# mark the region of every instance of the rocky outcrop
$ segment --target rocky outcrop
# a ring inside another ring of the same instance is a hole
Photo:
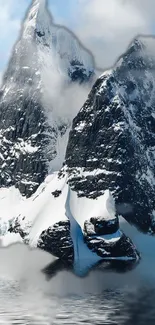
[[[115,233],[119,228],[119,223],[118,218],[113,219],[109,220],[104,219],[104,217],[100,218],[101,217],[93,217],[95,218],[90,218],[90,220],[86,220],[84,224],[84,231],[88,236],[92,236],[94,235],[99,236],[111,234]]]
[[[111,216],[111,219],[106,219],[106,214],[105,216],[99,217],[90,218],[84,222],[84,230],[83,228],[84,241],[87,245],[87,246],[92,252],[97,254],[97,255],[105,260],[114,259],[121,261],[121,260],[125,262],[130,260],[133,261],[133,260],[137,261],[140,256],[136,248],[130,238],[125,235],[120,229],[119,221],[117,217]]]
[[[43,231],[40,236],[38,242],[37,247],[59,258],[64,261],[72,262],[73,264],[74,258],[74,249],[72,240],[70,234],[70,224],[69,220],[67,221],[61,221],[46,230]]]
[[[67,184],[67,177],[60,177],[56,174],[48,177],[31,198],[24,200],[21,213],[17,217],[13,219],[9,226],[8,232],[19,233],[24,243],[33,248],[38,248],[60,259],[62,263],[56,263],[58,267],[71,270],[80,276],[84,276],[102,260],[107,261],[117,260],[122,262],[122,266],[127,263],[129,268],[129,262],[136,264],[140,257],[137,249],[129,238],[121,231],[118,218],[115,209],[115,203],[112,196],[108,190],[104,195],[95,199],[83,198],[78,197],[75,191],[72,191]],[[55,266],[52,268],[55,275]]]
[[[114,233],[113,235],[112,233],[111,240],[107,240],[107,239],[101,236],[85,236],[84,238],[85,242],[90,250],[105,260],[113,259],[114,260],[120,260],[129,261],[138,260],[140,255],[139,254],[136,248],[130,239],[122,233],[120,233],[120,238],[119,238],[115,241]]]

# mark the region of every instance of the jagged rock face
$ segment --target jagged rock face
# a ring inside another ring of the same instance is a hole
[[[69,183],[72,189],[78,192],[78,196],[83,196],[95,198],[101,195],[108,188],[115,198],[119,213],[123,214],[127,220],[134,223],[144,231],[155,230],[154,226],[155,208],[155,71],[155,55],[153,48],[155,45],[155,39],[144,37],[137,39],[132,43],[127,51],[119,60],[114,68],[110,71],[106,72],[97,80],[92,89],[86,102],[73,122],[73,126],[71,131],[66,156],[66,163],[69,174]]]
[[[63,136],[71,124],[71,120],[65,120],[65,108],[61,115],[61,122],[56,121],[56,115],[57,109],[51,101],[47,99],[47,93],[53,92],[53,87],[57,85],[55,83],[56,76],[67,86],[70,82],[75,81],[79,83],[86,82],[90,80],[94,72],[94,63],[93,58],[89,52],[85,50],[73,34],[66,29],[54,24],[46,6],[46,0],[34,0],[28,12],[22,27],[20,38],[15,46],[6,72],[4,76],[2,89],[0,93],[0,186],[8,186],[15,185],[23,195],[30,196],[43,181],[48,172],[50,163],[50,169],[52,170],[52,162],[58,154],[57,147],[58,137],[60,142]],[[49,81],[45,80],[47,75],[51,75]]]
[[[90,250],[95,253],[102,258],[107,259],[111,258],[115,259],[119,258],[121,261],[121,258],[125,260],[137,260],[139,255],[135,247],[130,239],[131,238],[126,237],[125,234],[121,234],[123,235],[118,240],[111,242],[108,243],[102,236],[85,236],[84,238],[85,242]]]
[[[100,236],[110,234],[114,234],[119,228],[119,223],[118,218],[116,218],[112,220],[105,220],[102,216],[102,220],[101,218],[94,217],[96,218],[90,218],[90,220],[86,220],[84,224],[84,232],[89,236],[95,236],[93,235]]]
[[[1,186],[7,186],[16,185],[22,194],[31,195],[33,192],[44,179],[48,169],[45,159],[44,153],[44,149],[48,144],[51,138],[47,138],[45,134],[45,128],[50,129],[43,113],[41,105],[38,102],[37,98],[33,97],[34,93],[31,98],[23,97],[20,100],[14,97],[19,95],[15,93],[12,97],[11,102],[7,103],[4,99],[0,104],[0,125],[1,129],[0,136],[1,141],[0,146],[0,164],[1,168],[0,183]]]
[[[70,234],[70,224],[69,220],[67,221],[60,221],[59,223],[55,224],[50,228],[42,232],[42,233],[38,241],[37,247],[61,259],[61,260],[73,262],[74,258],[74,249],[72,240]]]
[[[96,217],[92,217],[84,222],[84,226],[83,231],[84,241],[89,249],[94,253],[105,260],[114,259],[124,260],[124,264],[128,260],[134,261],[133,260],[137,261],[140,257],[138,252],[136,248],[132,242],[129,237],[128,237],[121,231],[118,218],[111,215],[111,218],[101,217],[100,216]]]

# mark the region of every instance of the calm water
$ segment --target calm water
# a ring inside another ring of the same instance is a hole
[[[51,262],[51,257],[41,252],[35,251],[29,251],[25,246],[12,246],[11,248],[0,250],[0,324],[51,325],[57,325],[70,324],[74,325],[83,324],[95,325],[122,324],[138,325],[155,324],[155,291],[153,278],[144,275],[141,271],[141,265],[131,272],[125,273],[109,273],[98,271],[93,271],[86,278],[80,279],[70,272],[66,271],[57,272],[50,280],[41,271],[42,267]],[[155,273],[153,268],[152,273]]]
[[[45,292],[32,286],[23,288],[18,282],[0,280],[0,324],[29,324],[33,325],[66,324],[90,324],[102,325],[105,324],[146,324],[155,324],[155,310],[154,306],[155,302],[155,291],[150,288],[138,288],[130,290],[126,288],[122,289],[109,290],[105,289],[102,293],[98,294],[89,293],[81,294],[66,293],[63,296]]]

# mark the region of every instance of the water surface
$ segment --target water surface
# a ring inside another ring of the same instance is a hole
[[[50,277],[41,272],[42,268],[47,266],[51,261],[51,256],[39,251],[30,251],[27,247],[16,245],[6,249],[0,250],[0,324],[51,325],[59,325],[70,324],[74,325],[85,324],[94,325],[123,324],[138,325],[155,324],[155,291],[153,278],[144,275],[140,265],[136,268],[127,273],[105,272],[97,270],[92,271],[86,278],[79,278],[69,271],[65,270],[58,270]]]

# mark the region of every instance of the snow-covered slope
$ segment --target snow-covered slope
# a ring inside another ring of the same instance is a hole
[[[79,197],[97,198],[103,195],[105,190],[109,189],[115,198],[117,207],[117,212],[123,215],[129,221],[137,225],[142,230],[155,232],[155,120],[155,39],[150,37],[139,37],[132,42],[127,50],[118,61],[112,70],[104,72],[94,85],[87,100],[73,122],[73,126],[71,131],[67,149],[65,170],[70,174],[69,184],[73,190],[77,192]]]
[[[7,216],[8,222],[5,226],[5,230],[0,238],[2,246],[6,246],[12,243],[22,241],[27,244],[32,248],[37,247],[57,257],[74,268],[74,272],[79,275],[84,275],[95,265],[103,260],[106,261],[115,260],[136,262],[139,258],[137,251],[130,239],[123,234],[119,227],[118,219],[116,216],[114,201],[109,191],[106,191],[104,195],[95,200],[87,198],[79,198],[76,193],[72,191],[67,183],[67,173],[65,176],[55,172],[53,175],[47,177],[45,181],[40,186],[36,192],[30,198],[22,200],[18,193],[15,201],[19,202],[18,207],[14,213],[14,218],[12,212],[9,219],[9,211]]]
[[[79,109],[79,106],[75,104],[71,106],[73,100],[70,99],[75,91],[83,100],[83,90],[86,86],[87,82],[91,80],[94,72],[94,61],[92,55],[85,49],[74,35],[66,29],[60,26],[54,24],[47,8],[47,1],[43,0],[33,0],[21,29],[21,35],[14,48],[5,75],[4,75],[2,88],[0,94],[0,186],[10,186],[14,185],[19,188],[20,192],[28,197],[32,194],[45,178],[49,171],[57,170],[61,167],[63,160],[68,137],[68,132],[73,118]],[[63,152],[59,153],[62,147],[64,147]]]

